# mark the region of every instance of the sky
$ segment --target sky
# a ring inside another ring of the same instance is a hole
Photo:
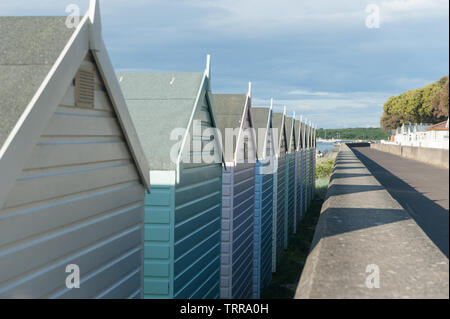
[[[246,93],[250,80],[253,88],[252,106],[268,106],[273,96],[275,111],[281,111],[285,105],[289,115],[303,116],[321,128],[378,127],[383,105],[387,98],[408,90],[422,87],[449,74],[449,0],[194,0],[102,0],[101,7],[103,37],[115,69],[123,71],[204,71],[207,54],[211,54],[212,68],[212,88],[214,93]],[[1,0],[0,5],[0,16],[19,15],[67,15],[66,6],[77,3],[82,14],[87,10],[89,0]],[[379,11],[379,24],[373,19]]]

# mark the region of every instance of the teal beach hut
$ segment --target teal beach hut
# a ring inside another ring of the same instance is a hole
[[[273,221],[272,246],[272,272],[275,272],[283,254],[284,247],[285,219],[285,202],[286,180],[286,158],[287,146],[286,141],[287,141],[285,129],[285,112],[281,113],[273,113],[272,121],[274,137],[276,136],[275,150],[276,154],[276,170],[274,176]]]
[[[145,220],[144,267],[144,298],[218,298],[220,290],[221,195],[222,160],[214,134],[216,123],[210,87],[210,65],[208,56],[206,72],[180,73],[117,73],[119,80],[150,169],[152,193],[146,195]]]
[[[275,164],[275,151],[272,130],[272,106],[269,108],[252,108],[251,112],[253,123],[257,138],[257,151],[258,159],[256,165],[255,188],[255,210],[254,247],[253,286],[253,298],[258,299],[262,290],[270,284],[272,277],[272,243],[273,211],[273,187]]]

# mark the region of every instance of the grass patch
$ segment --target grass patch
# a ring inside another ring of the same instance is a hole
[[[321,160],[317,162],[316,169],[316,174],[315,178],[318,179],[324,178],[328,178],[332,173],[335,161],[334,159],[321,159]]]
[[[293,299],[298,282],[309,252],[315,229],[317,223],[319,218],[322,205],[325,199],[330,177],[335,160],[328,160],[324,162],[326,167],[331,164],[331,169],[329,170],[329,174],[316,179],[316,195],[308,211],[305,215],[297,228],[297,233],[290,237],[288,247],[285,251],[281,261],[277,268],[277,272],[273,276],[271,284],[261,293],[261,298],[266,299]],[[318,163],[317,167],[323,163]]]

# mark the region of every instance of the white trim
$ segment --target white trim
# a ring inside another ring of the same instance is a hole
[[[176,177],[176,172],[172,170],[170,171],[151,170],[149,173],[151,181],[152,181],[152,185],[175,185]]]
[[[207,53],[206,60],[206,66],[205,73],[208,80],[208,83],[207,90],[211,90],[211,56],[208,54]]]
[[[101,17],[100,11],[99,0],[90,0],[90,3],[88,11],[89,18],[90,22],[89,27],[90,37],[89,42],[91,50],[96,51],[101,49],[102,36]],[[99,45],[99,47],[96,46]]]

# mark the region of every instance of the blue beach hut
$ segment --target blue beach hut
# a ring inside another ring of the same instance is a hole
[[[295,136],[295,121],[294,117],[288,116],[286,118],[286,127],[287,145],[288,145],[286,157],[286,181],[285,204],[285,220],[284,243],[284,248],[286,249],[288,245],[290,235],[294,233],[294,226],[295,204],[296,201],[295,196],[295,149],[296,145]]]
[[[286,181],[286,163],[287,141],[285,126],[285,111],[282,113],[273,113],[272,117],[272,121],[274,137],[276,136],[275,148],[276,162],[276,168],[274,176],[274,193],[273,206],[274,210],[273,215],[272,255],[272,272],[275,272],[283,254],[284,247],[285,219],[285,203]]]
[[[255,190],[255,213],[254,246],[253,285],[253,298],[259,299],[261,291],[270,284],[272,277],[272,238],[273,216],[273,187],[275,164],[275,151],[272,130],[272,104],[270,108],[252,108],[251,112],[255,131],[257,138],[257,151],[258,159],[256,165]]]

